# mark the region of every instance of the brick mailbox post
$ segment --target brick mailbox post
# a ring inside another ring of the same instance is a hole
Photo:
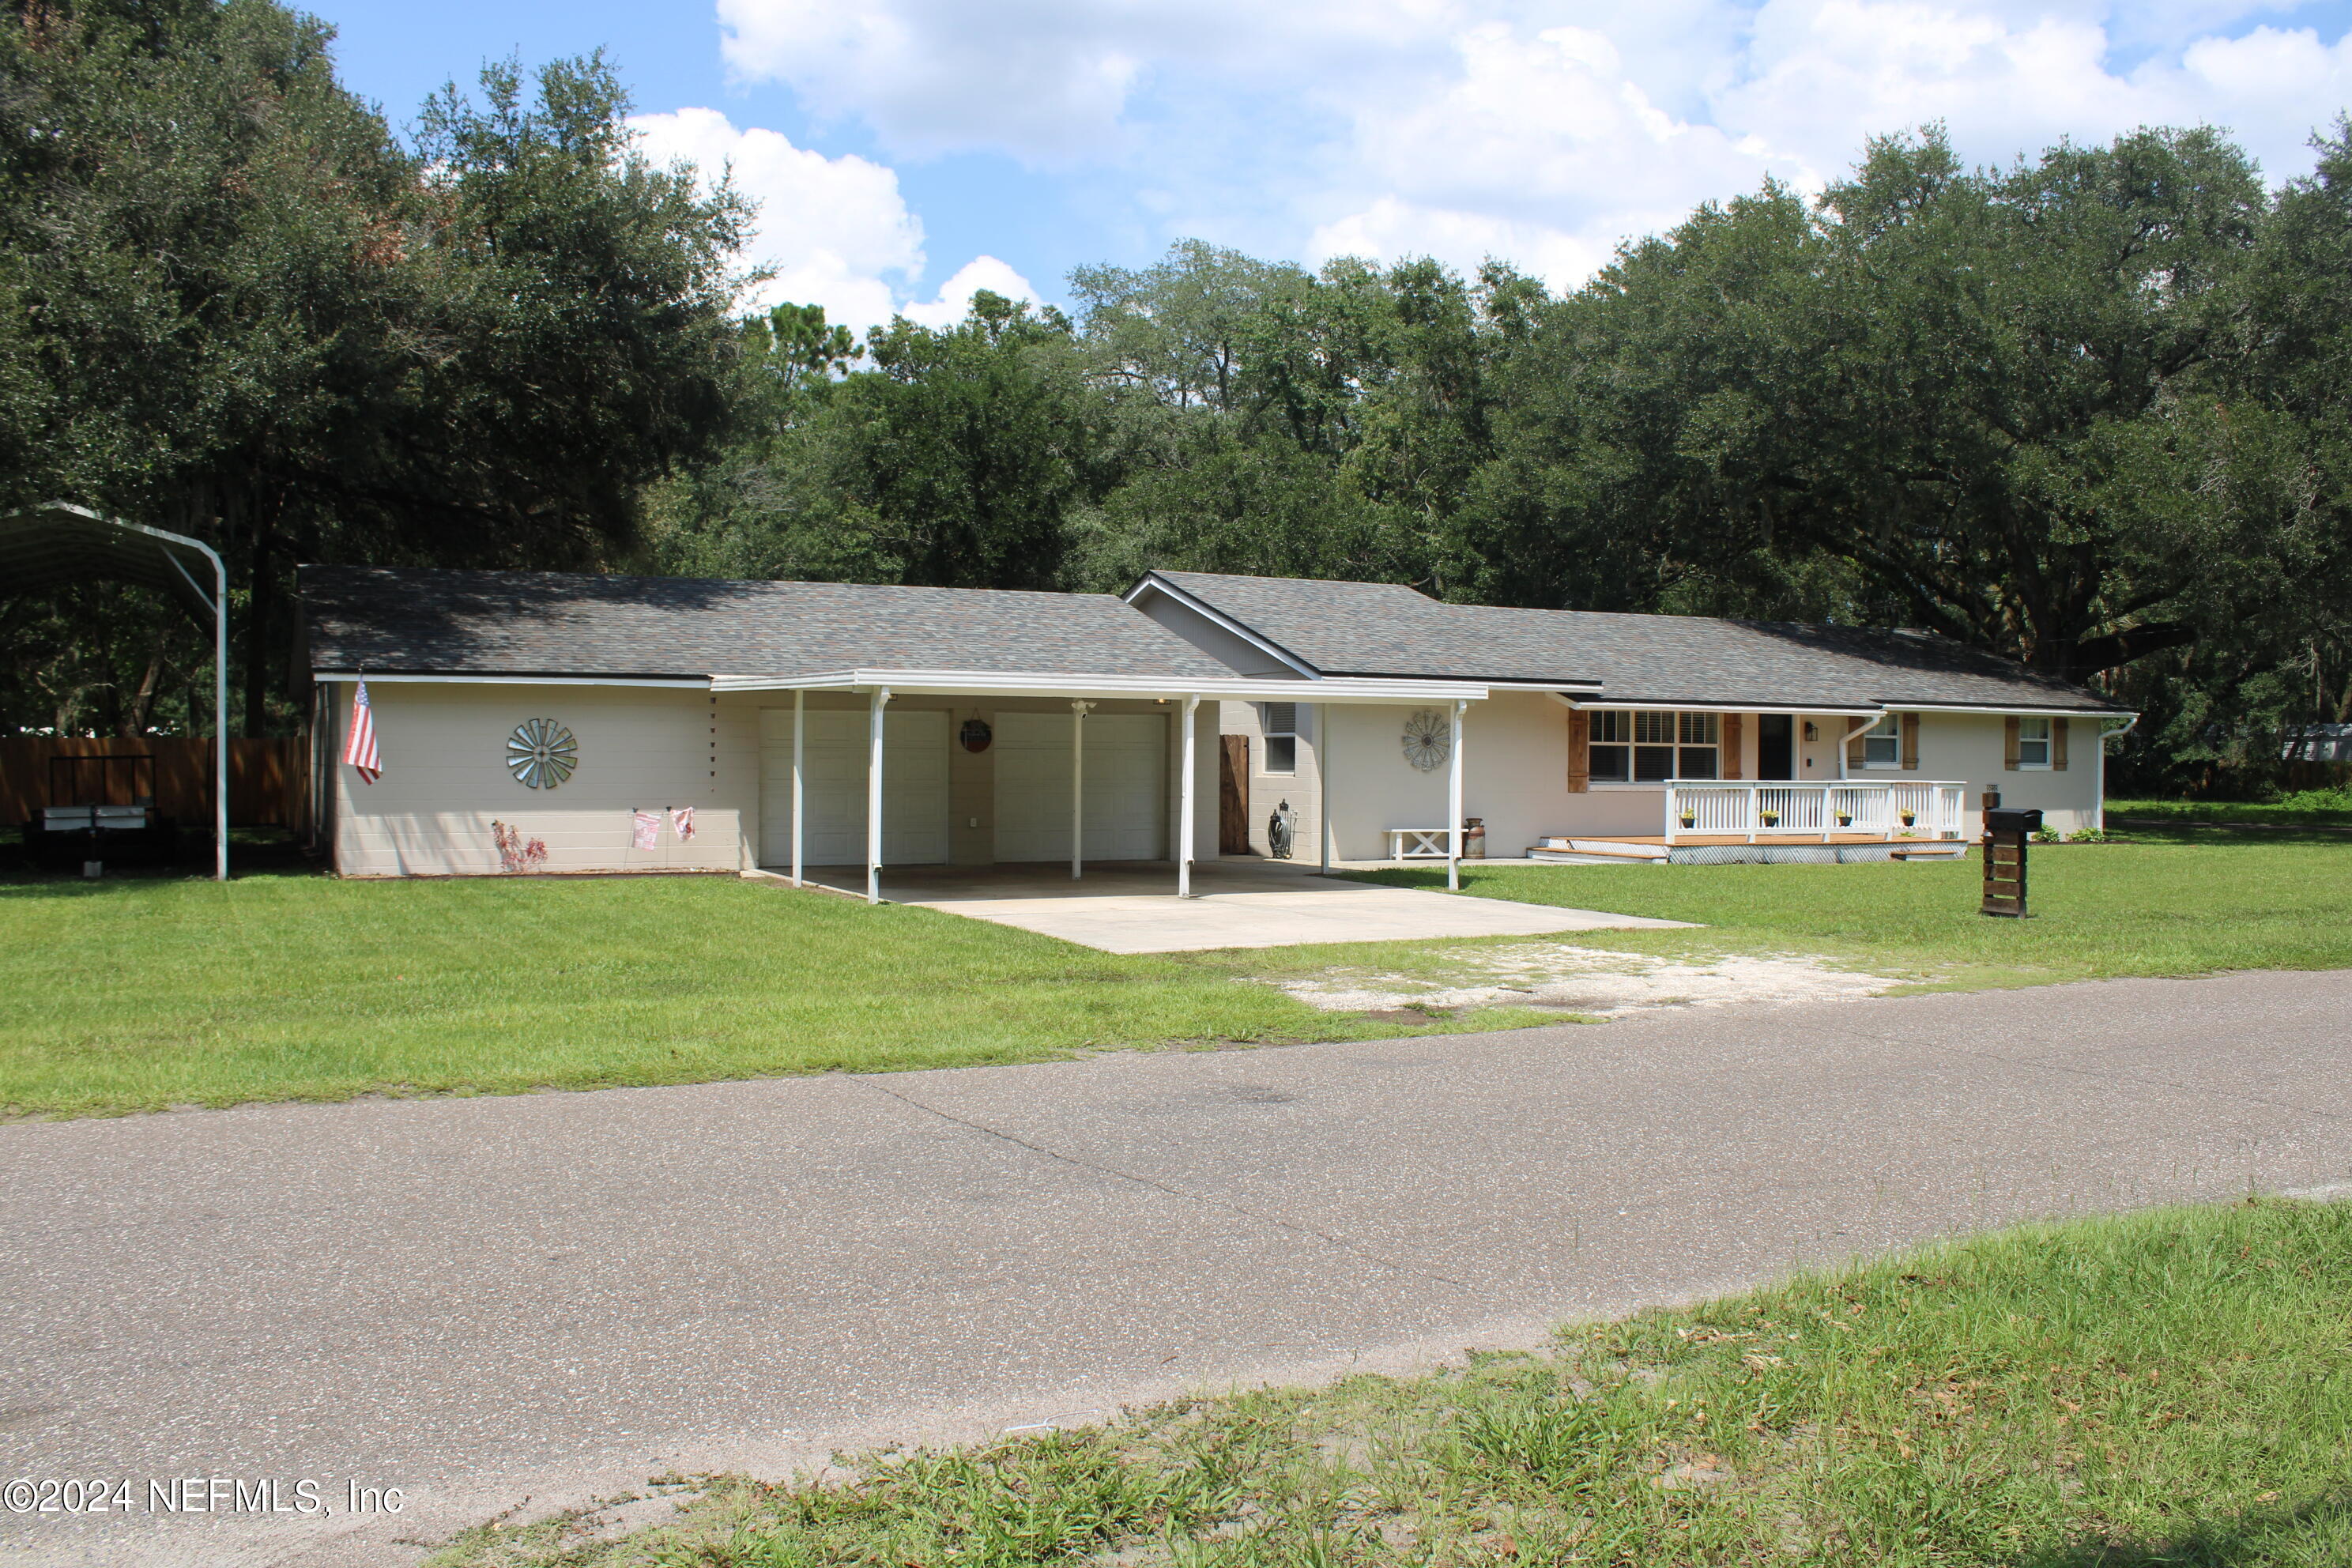
[[[2027,848],[2030,837],[2042,826],[2042,814],[2039,809],[1992,808],[1984,811],[1982,914],[2008,918],[2028,918]]]

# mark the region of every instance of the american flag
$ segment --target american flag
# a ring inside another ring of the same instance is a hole
[[[351,729],[342,761],[356,770],[363,781],[372,784],[381,775],[382,768],[373,724],[372,707],[365,684],[363,679],[358,682],[353,706]]]

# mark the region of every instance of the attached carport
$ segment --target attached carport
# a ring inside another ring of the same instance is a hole
[[[1085,871],[1086,728],[1089,713],[1108,699],[1140,699],[1171,705],[1178,719],[1176,896],[1191,898],[1194,865],[1199,710],[1204,701],[1222,700],[1381,705],[1443,703],[1451,715],[1452,735],[1447,787],[1449,812],[1449,885],[1458,887],[1463,764],[1462,716],[1470,702],[1486,698],[1486,687],[1461,681],[1334,677],[1313,680],[1247,679],[1176,680],[1108,675],[1077,676],[989,670],[852,669],[804,676],[713,675],[711,688],[719,693],[792,693],[790,878],[796,885],[808,879],[807,837],[811,811],[807,695],[813,691],[854,694],[866,699],[865,895],[869,903],[883,902],[887,707],[894,696],[1021,697],[1067,701],[1070,815],[1066,829],[1071,879],[1080,879]],[[1318,858],[1328,866],[1330,851],[1327,831]]]
[[[132,583],[170,594],[201,620],[209,616],[214,623],[216,682],[214,713],[214,799],[216,880],[228,875],[228,752],[224,727],[227,698],[226,574],[220,555],[199,541],[141,524],[110,518],[73,504],[54,502],[0,518],[0,593],[21,596],[94,579]]]

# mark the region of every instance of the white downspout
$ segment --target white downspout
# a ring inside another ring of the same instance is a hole
[[[887,688],[876,688],[871,696],[869,714],[869,754],[867,847],[867,902],[872,905],[879,904],[879,876],[882,867],[885,707],[892,695]]]
[[[1456,700],[1452,708],[1450,763],[1449,773],[1448,890],[1458,890],[1460,886],[1460,862],[1462,850],[1464,717],[1467,705],[1466,701]]]
[[[804,751],[805,690],[796,690],[794,694],[791,807],[791,827],[792,838],[791,876],[793,886],[804,886]]]
[[[1178,866],[1178,897],[1191,898],[1191,873],[1194,856],[1196,746],[1196,716],[1201,699],[1196,694],[1184,698],[1181,711],[1181,752]]]
[[[2108,730],[2102,725],[2095,737],[2096,756],[2095,766],[2095,829],[2102,834],[2105,832],[2105,742],[2108,739],[2127,734],[2138,724],[2140,715],[2135,713],[2117,729]]]
[[[229,682],[227,665],[227,578],[225,564],[219,553],[199,541],[174,534],[163,534],[167,540],[200,551],[212,563],[215,584],[212,602],[215,623],[215,880],[228,880],[228,763],[226,719]],[[204,591],[175,555],[166,549],[165,557],[200,599]]]

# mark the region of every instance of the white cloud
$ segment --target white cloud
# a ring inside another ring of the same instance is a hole
[[[992,256],[982,255],[968,263],[943,284],[931,302],[908,302],[898,312],[922,325],[939,329],[964,319],[973,294],[984,289],[1010,299],[1036,304],[1043,301],[1029,281],[1010,265]]]
[[[1850,167],[1867,136],[1945,121],[1964,158],[1999,163],[2065,137],[2095,142],[2147,123],[2229,126],[2275,179],[2309,167],[2305,140],[2352,100],[2352,55],[2339,5],[2330,32],[2260,22],[2267,13],[2308,13],[2299,0],[1616,0],[1572,6],[1550,0],[719,0],[728,61],[744,79],[785,81],[817,116],[857,119],[899,152],[994,151],[1037,164],[1096,164],[1136,195],[1117,220],[1280,253],[1432,253],[1466,266],[1491,250],[1567,284],[1606,259],[1616,241],[1671,224],[1698,201],[1751,191],[1767,173],[1810,188]]]
[[[760,205],[757,226],[743,251],[746,263],[772,269],[773,276],[750,291],[742,303],[755,309],[786,301],[824,305],[828,320],[863,331],[900,311],[928,321],[946,306],[907,302],[926,265],[923,226],[904,203],[895,170],[852,154],[830,159],[765,128],[738,129],[718,110],[690,108],[632,119],[646,156],[664,164],[684,160],[712,182],[730,168],[737,187]],[[984,287],[1016,297],[1035,298],[1026,280],[1000,260],[982,256],[943,285],[939,300],[953,300],[950,316],[959,318],[973,289]]]

